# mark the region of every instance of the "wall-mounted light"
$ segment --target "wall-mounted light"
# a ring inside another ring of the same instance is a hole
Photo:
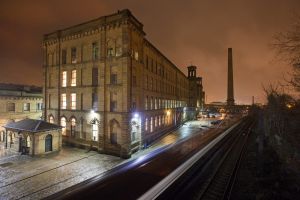
[[[138,118],[139,116],[139,114],[138,113],[134,113],[134,118]]]

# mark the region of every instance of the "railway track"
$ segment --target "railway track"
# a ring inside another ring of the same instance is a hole
[[[226,154],[215,171],[215,172],[209,182],[206,186],[202,192],[195,196],[195,199],[211,200],[216,199],[216,200],[223,199],[230,199],[231,192],[240,163],[245,147],[251,128],[251,124],[250,127],[246,127],[246,129],[242,129],[238,135],[235,141],[226,153]]]
[[[235,178],[244,153],[248,137],[254,124],[253,119],[249,118],[237,128],[233,130],[231,134],[221,142],[204,157],[200,160],[175,183],[158,198],[161,199],[196,199],[211,200],[230,199],[231,191],[235,182]]]

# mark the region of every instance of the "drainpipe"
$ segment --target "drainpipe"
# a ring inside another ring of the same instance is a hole
[[[61,102],[61,90],[60,92],[61,84],[61,62],[62,64],[61,59],[61,31],[58,31],[58,43],[59,47],[58,60],[58,78],[59,76],[58,83],[58,100],[57,117],[58,122],[57,124],[61,125],[60,122],[60,112],[61,104],[60,106]]]
[[[6,150],[8,145],[7,136],[7,129],[5,129],[5,148]]]

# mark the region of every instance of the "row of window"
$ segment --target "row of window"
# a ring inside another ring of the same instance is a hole
[[[77,47],[73,47],[69,49],[62,49],[61,56],[61,62],[62,64],[66,64],[69,63],[74,64],[78,63],[79,59],[77,58],[81,57],[80,52]],[[107,51],[107,55],[108,57],[117,56],[117,57],[122,56],[122,47],[121,45],[117,45],[112,43],[113,44],[108,44]],[[99,59],[100,57],[100,47],[99,42],[93,42],[91,46],[92,50],[91,59],[94,60],[94,61]],[[54,53],[48,55],[48,59],[49,65],[53,65],[55,62],[55,60]],[[137,60],[138,60],[138,52],[136,51],[134,51],[133,57]],[[68,60],[68,50],[70,54],[69,53],[70,56]]]
[[[98,68],[94,67],[93,69],[92,67],[92,85],[94,86],[98,86]],[[77,86],[77,70],[75,69],[71,71],[71,77],[70,86],[73,87]],[[66,71],[62,71],[62,78],[61,87],[65,87],[69,86],[68,81],[68,72]],[[118,79],[117,72],[111,72],[110,79],[110,84],[118,84]],[[51,76],[50,78],[50,83],[51,81]],[[81,74],[81,79],[82,79],[82,75]],[[133,82],[136,84],[136,81]],[[51,87],[51,84],[48,85]],[[82,84],[82,80],[81,81]]]
[[[147,54],[145,57],[145,61],[144,61],[146,69],[155,74],[175,83],[175,82],[179,80],[176,79],[176,73],[174,71],[170,71],[166,69],[165,68],[162,64],[160,64],[152,58],[149,58]],[[184,77],[183,75],[182,77]]]
[[[172,123],[170,116],[164,115],[160,115],[158,116],[147,118],[145,120],[145,128],[144,126],[145,131],[153,132],[154,130],[155,129],[160,127],[164,125],[168,125]]]
[[[60,108],[62,109],[66,109],[77,110],[77,94],[75,93],[71,93],[69,97],[70,97],[69,103],[70,101],[70,107],[68,107],[67,95],[66,93],[62,93],[61,96],[61,104]],[[117,110],[117,93],[115,93],[111,92],[110,97],[110,111],[114,112],[115,111]],[[91,108],[92,109],[95,111],[99,110],[98,109],[98,97],[97,93],[92,93],[92,97]],[[79,109],[83,110],[83,99],[84,97],[82,93],[81,96],[81,108]],[[49,108],[51,108],[51,93],[49,96]]]
[[[16,110],[16,103],[9,102],[8,104],[7,102],[7,111],[10,112],[15,112]],[[23,103],[23,111],[29,111],[33,110],[31,108],[31,104],[29,103]],[[36,111],[41,111],[42,109],[42,103],[36,103]]]
[[[93,42],[92,45],[92,60],[96,60],[99,59],[100,55],[99,47],[99,43],[97,42]],[[78,52],[76,47],[72,47],[71,50],[71,54],[70,61],[72,64],[76,64],[78,61]],[[67,49],[63,49],[62,52],[62,64],[67,64]]]
[[[72,70],[71,73],[71,84],[69,84],[73,87],[77,85],[77,77],[76,79],[77,75],[77,70]],[[67,87],[67,76],[68,78],[67,73],[67,71],[63,71],[62,74],[62,81],[61,86],[63,87]]]
[[[161,109],[170,108],[184,107],[186,106],[186,102],[182,101],[172,100],[162,99],[154,97],[151,96],[151,97],[146,96],[145,101],[145,110]]]
[[[70,120],[70,135],[71,137],[75,137],[76,135],[78,125],[77,122],[76,118],[72,117]],[[98,124],[94,123],[96,124],[91,124],[92,128],[92,132],[91,137],[90,139],[94,141],[98,141],[98,135],[99,129]],[[62,129],[62,135],[66,136],[67,134],[67,120],[64,116],[60,118],[60,124],[63,128]],[[54,117],[51,115],[50,114],[49,121],[50,123],[54,123]]]
[[[149,78],[147,74],[145,77],[144,88],[153,91],[160,92],[164,92],[168,94],[174,94],[175,96],[176,91],[176,89],[178,94],[186,96],[187,92],[187,90],[183,88],[179,87],[181,85],[177,85],[177,89],[173,84],[170,84],[164,81],[157,79],[154,78],[150,76]]]

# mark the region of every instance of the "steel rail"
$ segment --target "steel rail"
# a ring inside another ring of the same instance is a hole
[[[237,126],[241,123],[238,123],[228,129],[216,138],[189,159],[170,174],[153,187],[145,193],[139,198],[139,200],[150,199],[155,199],[162,193],[173,183],[178,179],[189,169],[211,149],[227,135]]]
[[[208,182],[202,191],[195,196],[194,195],[194,199],[229,199],[230,195],[229,190],[230,192],[235,179],[233,177],[236,175],[239,163],[242,157],[241,156],[245,147],[246,142],[248,137],[247,136],[250,133],[249,128],[254,124],[250,122],[250,124],[246,124],[246,129],[247,131],[246,137],[243,137],[244,130],[237,132],[238,136],[232,144],[227,150],[223,158],[215,170],[212,176],[208,181]]]

